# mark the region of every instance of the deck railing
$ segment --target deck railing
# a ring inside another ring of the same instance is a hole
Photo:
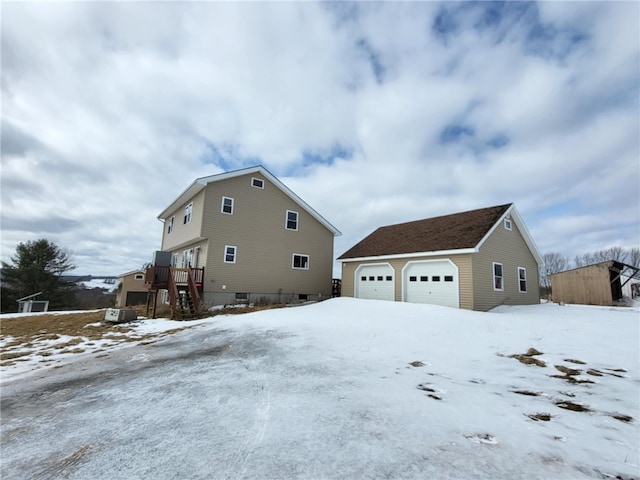
[[[200,268],[179,268],[167,266],[151,266],[146,269],[145,282],[151,285],[151,289],[168,289],[170,272],[173,272],[173,283],[180,286],[184,286],[189,284],[189,273],[193,277],[193,281],[195,288],[201,290],[203,286],[204,276],[204,267]]]

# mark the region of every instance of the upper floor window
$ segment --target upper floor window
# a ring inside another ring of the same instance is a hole
[[[292,264],[292,268],[297,269],[308,269],[309,267],[309,256],[307,255],[297,254],[293,254]]]
[[[251,184],[252,186],[257,188],[264,189],[264,180],[257,178],[252,178],[251,180]]]
[[[505,218],[504,221],[504,226],[506,230],[512,230],[512,222],[510,218]]]
[[[504,291],[503,268],[503,264],[493,262],[493,280],[494,290],[500,291]]]
[[[233,214],[233,211],[234,199],[230,197],[224,197],[223,195],[222,199],[221,212],[227,214]]]
[[[173,216],[168,220],[167,233],[168,234],[172,233],[172,232],[174,228],[175,216]]]
[[[298,212],[287,210],[286,213],[286,229],[291,230],[298,230]]]
[[[144,280],[144,274],[136,274],[135,276],[135,280]]]
[[[189,224],[191,220],[193,207],[193,203],[189,203],[189,204],[185,206],[183,224]]]
[[[526,270],[526,269],[522,267],[518,267],[518,276],[519,288],[519,292],[524,293],[528,292],[527,291]]]
[[[225,253],[224,262],[227,263],[236,263],[236,258],[237,248],[236,246],[232,246],[226,245],[225,248]]]

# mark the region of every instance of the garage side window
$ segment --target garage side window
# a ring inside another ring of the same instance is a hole
[[[499,291],[504,291],[503,274],[503,264],[493,262],[493,280],[494,290]]]
[[[519,292],[524,293],[528,292],[527,291],[526,270],[526,269],[522,267],[518,267]]]

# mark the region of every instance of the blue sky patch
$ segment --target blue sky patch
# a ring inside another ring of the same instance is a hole
[[[447,143],[452,143],[460,141],[466,138],[474,137],[475,133],[475,129],[471,126],[467,125],[449,125],[444,128],[440,135],[440,143],[446,144]]]
[[[384,81],[386,70],[382,62],[380,53],[376,51],[366,38],[361,38],[356,43],[356,47],[364,54],[370,65],[373,73],[378,84],[382,84]]]

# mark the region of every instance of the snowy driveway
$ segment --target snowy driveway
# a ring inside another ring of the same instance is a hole
[[[549,321],[521,316],[522,328],[501,334],[501,315],[381,302],[342,300],[301,308],[256,313],[197,327],[150,345],[138,345],[43,372],[2,387],[2,476],[13,479],[91,479],[382,478],[600,478],[611,473],[630,479],[638,466],[637,418],[629,424],[599,414],[595,427],[584,413],[562,411],[548,403],[548,396],[576,390],[569,387],[552,392],[542,370],[496,355],[496,349],[521,349],[525,345],[552,350],[557,338],[545,346]],[[622,378],[606,377],[602,384],[615,387],[617,381],[635,381],[635,389],[607,390],[605,397],[638,393],[637,366]],[[525,385],[536,391],[547,389],[546,399],[511,394],[509,390]],[[554,414],[556,422],[534,422],[524,414],[546,409]],[[601,440],[580,438],[603,426],[610,429]],[[588,349],[582,346],[557,352],[559,356],[584,354]],[[439,400],[415,387],[428,381]],[[632,411],[638,404],[633,397],[621,405]],[[591,351],[592,360],[602,362],[604,357]],[[429,321],[433,322],[415,331],[409,328]],[[474,323],[483,333],[468,331]],[[457,346],[450,343],[453,334],[459,339]],[[620,358],[634,358],[625,350]],[[602,459],[591,456],[600,449]]]

